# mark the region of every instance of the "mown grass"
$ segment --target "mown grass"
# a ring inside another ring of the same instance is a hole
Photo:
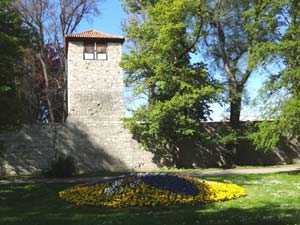
[[[116,209],[108,209],[93,207],[76,206],[69,204],[58,198],[58,192],[75,184],[40,184],[0,186],[0,224],[11,225],[21,224],[40,225],[45,225],[49,224],[58,225],[62,224],[65,225],[99,225],[110,224],[117,225],[121,224],[138,225],[144,224],[159,225],[173,225],[178,224],[183,225],[198,224],[205,225],[209,224],[216,225],[235,225],[239,224],[252,225],[262,224],[291,225],[300,225],[300,172],[288,173],[249,175],[238,175],[211,177],[207,177],[207,180],[235,183],[240,185],[247,189],[249,196],[234,200],[199,206],[190,207],[182,206],[163,208],[138,208]]]
[[[224,170],[224,171],[228,170],[227,168],[215,167],[216,168],[211,167],[213,168],[201,169],[202,168],[196,169],[181,169],[173,168],[165,169],[161,169],[160,172],[180,172],[207,172]],[[251,169],[256,169],[273,168],[285,168],[296,167],[300,167],[300,164],[284,164],[280,165],[264,166],[236,166],[236,167],[229,170],[237,170],[246,169],[244,170]]]
[[[86,177],[106,177],[117,176],[126,174],[144,172],[142,171],[133,171],[121,172],[115,171],[117,172],[107,171],[98,171],[96,172],[92,172],[84,174],[75,174],[72,176],[73,178]],[[180,169],[174,168],[164,169],[160,169],[158,172],[167,173],[183,173],[196,172],[203,173],[207,172],[224,170],[225,171],[229,169],[223,169],[219,167],[215,167],[217,168],[189,169]],[[39,179],[48,178],[39,173],[32,175],[24,175],[4,176],[0,176],[0,181],[3,180],[16,180],[20,179],[24,180]],[[251,169],[272,168],[283,168],[296,167],[300,167],[300,164],[284,164],[284,165],[262,166],[237,166],[234,168],[229,170]],[[149,172],[156,172],[158,171],[146,171]]]

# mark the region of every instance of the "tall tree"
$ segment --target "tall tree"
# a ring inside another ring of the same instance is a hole
[[[165,1],[124,1],[125,10],[132,15],[128,21],[129,25],[124,28],[127,37],[132,44],[129,53],[123,56],[121,65],[126,73],[126,85],[134,87],[136,95],[146,95],[148,102],[134,111],[132,117],[125,119],[125,126],[129,128],[137,140],[143,144],[146,149],[153,152],[158,158],[158,163],[162,158],[172,165],[179,167],[183,166],[181,155],[181,145],[188,140],[200,140],[205,137],[200,131],[203,121],[207,120],[210,114],[209,105],[219,93],[214,82],[210,77],[202,63],[192,63],[190,54],[197,50],[197,42],[202,29],[203,19],[201,15],[205,12],[199,1],[179,0],[167,0]]]
[[[235,125],[240,119],[242,101],[245,93],[245,86],[254,69],[258,66],[248,61],[253,53],[252,50],[254,44],[253,39],[253,33],[249,32],[245,29],[245,25],[249,22],[246,17],[243,17],[243,13],[251,8],[251,0],[241,1],[243,0],[200,0],[203,11],[203,15],[188,15],[195,20],[202,18],[203,22],[199,28],[194,27],[195,30],[201,30],[195,41],[199,48],[198,51],[193,52],[204,56],[209,66],[216,67],[217,72],[213,75],[221,75],[225,81],[224,86],[226,90],[226,101],[230,106],[230,122]],[[154,0],[150,1],[134,0],[124,0],[125,6],[130,6],[131,12],[138,9],[139,21],[147,16],[142,16],[148,6],[154,5],[160,1]],[[213,63],[209,63],[208,58],[213,59]],[[192,0],[189,2],[185,2],[185,4],[193,4]],[[194,55],[193,57],[194,61],[198,57]]]
[[[255,53],[251,61],[255,63],[267,63],[276,61],[280,61],[284,65],[284,69],[278,73],[272,75],[265,85],[265,98],[266,102],[265,113],[266,120],[259,125],[259,132],[253,135],[255,142],[259,148],[267,150],[274,147],[277,143],[282,135],[292,138],[300,138],[300,44],[299,40],[300,32],[300,1],[296,0],[268,0],[258,1],[254,0],[252,5],[255,6],[244,15],[251,23],[248,24],[247,29],[254,34],[256,44],[254,49]],[[261,36],[265,37],[265,41],[258,41],[256,36]],[[273,101],[267,101],[270,99],[275,99],[275,105]]]
[[[148,62],[148,55],[155,54],[148,49],[151,44],[155,39],[155,47],[160,46],[160,51],[164,52],[168,47],[178,54],[169,58],[177,59],[181,57],[178,46],[184,46],[184,53],[191,57],[193,62],[202,59],[196,55],[203,55],[209,66],[217,67],[217,75],[221,75],[225,81],[224,86],[227,96],[226,102],[230,104],[230,122],[235,133],[239,133],[238,128],[238,123],[240,119],[241,108],[243,97],[245,93],[245,86],[254,69],[259,65],[249,61],[253,54],[252,48],[257,43],[253,41],[253,33],[247,31],[245,25],[249,22],[249,18],[243,16],[244,13],[252,7],[250,0],[245,1],[219,0],[182,1],[181,4],[183,16],[177,11],[178,2],[161,1],[157,0],[150,1],[136,0],[125,0],[124,4],[131,16],[129,20],[130,25],[127,31],[127,35],[135,49],[132,53],[136,60],[131,62],[133,66],[129,72],[139,75],[133,78],[129,76],[127,79],[139,87],[140,84],[144,84],[143,79],[154,76],[153,71],[152,62]],[[173,37],[169,40],[164,42],[159,42],[161,37],[168,37],[165,33],[170,34],[170,29],[168,25],[181,28],[187,33],[181,36],[179,31],[172,33]],[[228,166],[232,166],[235,163],[229,159],[234,155],[236,147],[235,140],[230,143],[228,142]],[[152,101],[152,92],[156,90],[155,84],[152,88],[148,86],[148,100]],[[155,27],[152,32],[153,36],[147,39],[146,36],[150,26]],[[161,14],[165,15],[167,11],[174,10],[171,18],[162,17]],[[156,9],[155,16],[161,20],[156,22],[151,16],[153,9]],[[164,24],[161,30],[157,28],[157,24]],[[165,4],[169,8],[157,7],[161,4]],[[188,43],[183,43],[184,38],[190,38]],[[188,10],[191,5],[194,7],[194,11]],[[208,58],[213,59],[213,64],[209,63]],[[265,37],[260,36],[256,36],[257,40]],[[150,17],[153,22],[153,24],[149,23]],[[176,7],[170,7],[172,3]],[[147,65],[147,70],[143,69]],[[147,54],[147,58],[143,57]]]
[[[26,47],[29,39],[29,32],[22,26],[22,22],[18,13],[12,6],[12,1],[6,0],[2,0],[0,3],[0,103],[1,107],[0,114],[0,127],[4,127],[14,125],[21,122],[24,116],[24,110],[23,112],[21,97],[18,92],[18,81],[24,71],[23,62],[24,47]]]
[[[33,32],[34,36],[33,41],[35,46],[34,50],[36,59],[33,60],[38,64],[34,66],[38,71],[33,71],[36,76],[36,80],[40,82],[38,93],[40,103],[46,102],[47,111],[49,112],[49,121],[52,122],[56,121],[57,122],[64,121],[66,108],[65,99],[66,77],[64,72],[65,70],[65,58],[63,48],[63,39],[64,35],[69,33],[74,32],[83,19],[90,19],[90,16],[99,14],[99,1],[93,0],[21,0],[16,3],[16,7],[22,16],[22,19]],[[42,77],[39,76],[41,73]]]
[[[248,21],[243,16],[244,12],[250,9],[252,0],[204,0],[207,7],[207,16],[204,21],[205,27],[203,37],[205,45],[201,44],[205,56],[212,57],[214,60],[213,66],[217,68],[219,73],[225,78],[225,85],[227,92],[227,101],[230,106],[230,122],[233,124],[239,122],[240,118],[242,101],[244,96],[245,86],[255,67],[255,65],[249,64],[247,59],[251,58],[253,42],[252,34],[246,31],[245,25]]]

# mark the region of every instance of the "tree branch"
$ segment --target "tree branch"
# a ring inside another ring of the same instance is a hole
[[[244,75],[241,81],[240,80],[240,85],[244,86],[250,76],[252,71],[249,67],[250,66],[248,66],[245,73],[244,74]]]
[[[198,42],[200,37],[200,35],[202,28],[202,24],[201,24],[198,29],[196,35],[196,37],[192,44],[188,47],[186,49],[178,58],[179,58],[179,60],[185,55],[191,51],[195,46]]]

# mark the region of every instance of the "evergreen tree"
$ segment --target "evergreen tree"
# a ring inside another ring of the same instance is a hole
[[[21,122],[24,116],[23,105],[20,94],[18,92],[18,82],[17,84],[18,77],[22,76],[24,71],[23,64],[23,51],[28,41],[29,32],[22,26],[22,22],[18,13],[12,6],[12,1],[8,0],[2,0],[0,3],[0,103],[1,107],[0,114],[0,127],[7,127]]]

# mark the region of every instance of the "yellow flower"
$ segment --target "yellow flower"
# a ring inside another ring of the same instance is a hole
[[[116,207],[141,206],[152,206],[163,205],[188,204],[192,205],[198,203],[205,203],[217,201],[222,201],[240,197],[246,195],[246,190],[238,185],[206,181],[191,177],[184,177],[196,186],[198,190],[198,194],[194,196],[190,195],[182,195],[169,191],[160,189],[141,182],[137,184],[130,186],[130,188],[124,188],[121,192],[106,194],[104,189],[109,186],[107,183],[99,184],[91,186],[78,185],[65,190],[58,193],[60,198],[78,205],[90,205],[110,207],[116,208]],[[130,182],[134,182],[135,179],[131,178],[124,181],[123,184],[130,184]]]

